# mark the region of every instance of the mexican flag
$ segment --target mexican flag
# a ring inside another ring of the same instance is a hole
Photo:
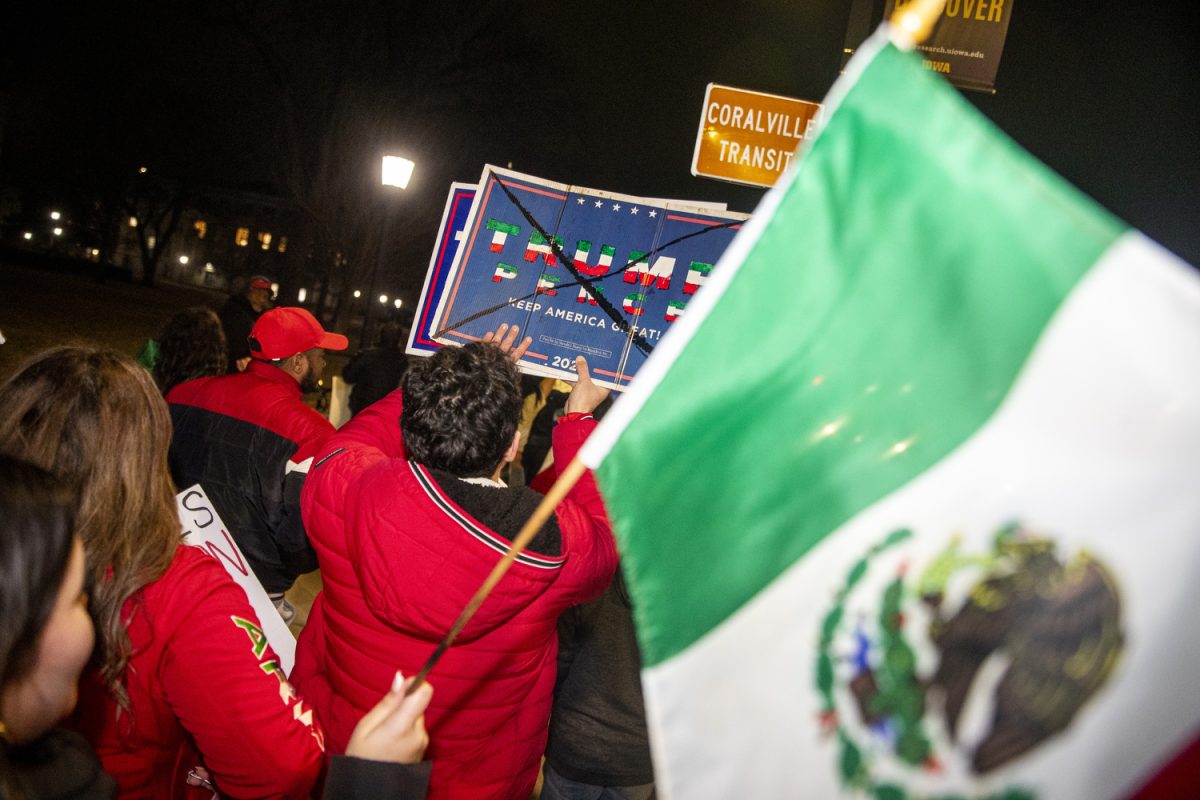
[[[580,455],[596,472],[617,532],[637,620],[659,795],[668,798],[1098,798],[1127,796],[1200,734],[1200,320],[1200,275],[1121,223],[1006,139],[915,57],[889,45],[885,27],[863,46],[827,100],[828,123],[761,205]]]

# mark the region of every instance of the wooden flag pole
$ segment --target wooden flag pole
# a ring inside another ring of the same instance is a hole
[[[942,13],[946,0],[912,0],[893,12],[891,20],[891,41],[901,50],[910,50],[927,39]]]
[[[434,666],[511,566],[516,557],[529,543],[549,518],[557,506],[587,469],[577,456],[566,467],[512,542],[509,548],[462,611],[453,625],[421,668],[404,694],[411,695],[423,683]]]

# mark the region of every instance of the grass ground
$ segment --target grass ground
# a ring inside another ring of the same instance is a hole
[[[147,288],[139,284],[113,281],[103,283],[82,274],[52,271],[10,263],[0,263],[0,329],[8,342],[0,347],[0,380],[6,378],[28,357],[48,347],[63,344],[90,343],[135,356],[148,338],[153,337],[171,315],[189,306],[202,305],[219,308],[226,298],[224,294],[199,289],[170,286]]]
[[[169,285],[147,288],[135,283],[112,281],[102,283],[91,277],[77,273],[55,271],[0,261],[0,330],[7,341],[0,348],[0,383],[14,372],[25,359],[49,347],[65,344],[91,344],[134,356],[174,313],[191,306],[204,305],[217,309],[225,302],[226,294],[201,289]],[[298,633],[321,586],[320,574],[315,572],[301,578],[288,596],[299,611],[293,631]],[[332,361],[333,371],[340,371],[341,360]]]

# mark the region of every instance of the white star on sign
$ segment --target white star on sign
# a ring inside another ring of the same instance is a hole
[[[581,196],[577,198],[577,200],[578,204],[582,204],[585,202],[584,198]]]
[[[596,208],[600,208],[603,206],[603,202],[599,200],[595,201],[595,206]]]
[[[656,217],[657,213],[657,211],[652,209],[649,213],[649,217],[654,218],[652,217]]]
[[[631,215],[637,215],[638,211],[639,211],[638,207],[632,207],[630,210]]]
[[[613,204],[612,209],[615,211],[619,211],[621,207],[620,204]]]

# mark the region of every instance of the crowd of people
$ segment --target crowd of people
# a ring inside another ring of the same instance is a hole
[[[240,300],[252,317],[242,352],[227,321],[206,309],[191,309],[173,317],[141,361],[90,347],[59,347],[34,356],[0,386],[0,718],[0,797],[265,797],[530,798],[543,774],[542,798],[648,798],[654,793],[631,611],[603,501],[590,473],[577,482],[438,661],[429,682],[405,681],[428,660],[542,498],[534,489],[504,481],[523,448],[522,418],[542,411],[552,390],[524,397],[515,363],[531,343],[508,325],[465,347],[447,347],[400,370],[401,383],[336,430],[302,399],[325,372],[325,350],[344,350],[349,342],[301,308],[270,308],[269,281],[255,277]],[[199,482],[285,622],[296,614],[284,595],[298,575],[319,567],[323,585],[296,645],[295,667],[286,676],[245,593],[210,553],[184,544],[174,495]],[[594,412],[608,398],[578,359],[578,381],[557,401],[546,462],[565,468],[595,426]]]

